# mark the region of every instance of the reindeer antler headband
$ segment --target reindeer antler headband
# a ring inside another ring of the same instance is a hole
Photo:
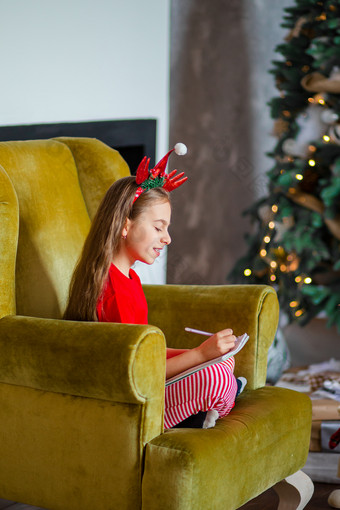
[[[136,182],[139,186],[134,197],[133,204],[143,192],[156,187],[160,187],[170,192],[174,189],[182,185],[187,179],[182,172],[175,176],[177,170],[173,170],[170,174],[165,174],[166,166],[170,155],[174,150],[177,155],[185,155],[187,152],[187,147],[182,143],[177,143],[174,148],[169,151],[156,165],[153,169],[149,169],[149,165],[150,159],[145,156],[139,165],[136,174]]]

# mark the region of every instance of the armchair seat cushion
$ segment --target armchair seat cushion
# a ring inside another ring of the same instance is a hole
[[[310,400],[306,395],[280,388],[265,387],[259,389],[246,391],[237,399],[235,407],[228,416],[217,421],[215,428],[202,431],[198,429],[172,429],[151,441],[146,448],[145,470],[143,480],[143,509],[183,510],[189,508],[203,508],[218,510],[235,509],[273,485],[279,480],[295,472],[304,465],[308,448],[311,408]]]

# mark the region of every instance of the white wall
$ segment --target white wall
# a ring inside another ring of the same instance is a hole
[[[157,156],[158,160],[168,149],[169,30],[169,0],[57,0],[0,0],[0,58],[1,66],[0,89],[0,125],[4,125],[140,118],[156,118],[158,122],[157,141]],[[144,282],[163,283],[165,278],[165,257],[151,268],[137,269]]]

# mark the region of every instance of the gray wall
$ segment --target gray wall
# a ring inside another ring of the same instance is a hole
[[[271,60],[279,57],[274,51],[275,46],[282,41],[286,32],[280,28],[284,7],[292,4],[292,0],[172,0],[171,25],[170,146],[178,141],[186,142],[189,152],[185,158],[172,157],[170,168],[177,167],[186,171],[190,180],[173,194],[172,244],[168,254],[168,283],[222,284],[226,282],[226,276],[245,248],[244,233],[249,230],[249,221],[242,217],[242,211],[266,190],[264,172],[270,168],[272,162],[263,154],[273,148],[274,140],[270,135],[272,124],[266,103],[276,92],[272,77],[268,72]]]

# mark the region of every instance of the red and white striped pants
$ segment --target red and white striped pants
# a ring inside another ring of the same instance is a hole
[[[164,428],[169,429],[192,415],[196,414],[200,411],[217,410],[220,418],[227,415],[234,406],[237,389],[236,379],[233,373],[235,364],[233,356],[225,361],[205,368],[165,388],[165,407]]]

